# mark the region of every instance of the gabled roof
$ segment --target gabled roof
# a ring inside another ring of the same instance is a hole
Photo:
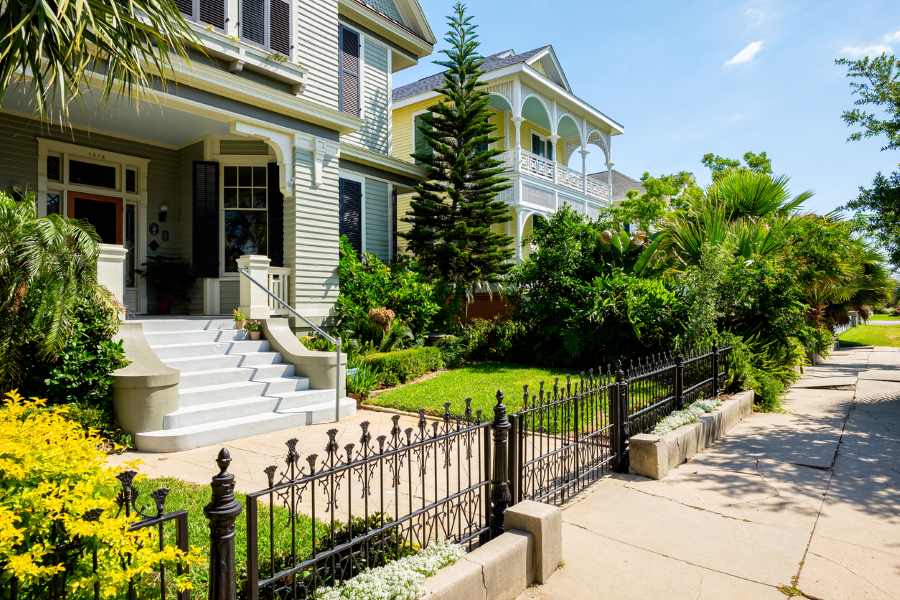
[[[612,171],[613,199],[624,199],[626,194],[630,190],[644,190],[642,182],[624,174],[624,173],[614,169]],[[603,182],[607,182],[607,175],[608,171],[604,170],[596,173],[589,174],[589,177],[596,178]]]
[[[548,49],[552,52],[552,46],[544,46],[518,54],[513,50],[505,50],[485,57],[481,69],[486,73],[492,72],[511,65],[524,63],[531,64],[531,60],[536,60]],[[442,85],[444,78],[444,72],[440,72],[400,87],[393,89],[393,98],[395,102],[406,98],[433,91]]]

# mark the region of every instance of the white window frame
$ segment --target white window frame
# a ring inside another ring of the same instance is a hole
[[[224,28],[219,28],[211,24],[201,21],[199,17],[200,0],[193,0],[192,5],[192,15],[184,15],[184,13],[180,13],[185,19],[194,23],[201,27],[209,27],[213,30],[227,35],[231,33],[229,29],[235,28],[237,20],[232,20],[232,15],[236,9],[235,4],[240,0],[225,0],[224,5]]]
[[[355,172],[341,169],[339,172],[339,179],[344,179],[356,182],[361,184],[361,197],[360,234],[361,238],[360,245],[360,253],[365,255],[366,249],[366,176]]]
[[[219,205],[220,217],[219,250],[220,279],[235,280],[239,279],[239,272],[226,272],[225,255],[225,210],[245,210],[259,212],[263,209],[226,209],[224,205],[225,173],[226,167],[239,167],[243,166],[268,168],[268,163],[273,161],[269,155],[247,156],[225,155],[219,155],[213,159],[219,163]],[[268,213],[268,180],[267,183],[267,205],[264,212]],[[267,252],[268,256],[268,219],[267,221]]]
[[[414,112],[411,116],[412,145],[410,156],[415,153],[417,145],[416,142],[416,136],[418,132],[418,128],[416,126],[416,120],[418,116],[431,112],[433,112],[427,109],[422,109]],[[413,162],[415,162],[415,158],[413,158]]]
[[[285,55],[271,48],[271,0],[264,0],[264,34],[265,40],[263,44],[257,42],[244,37],[241,27],[242,19],[238,18],[234,26],[235,30],[235,34],[241,42],[264,50],[273,54],[284,56],[286,60],[293,62],[296,43],[296,13],[294,1],[287,2],[289,9],[289,29],[290,35],[289,46],[289,53]],[[226,25],[230,24],[227,16],[228,10],[234,5],[235,14],[242,18],[242,4],[243,0],[228,0],[228,9],[226,9]]]

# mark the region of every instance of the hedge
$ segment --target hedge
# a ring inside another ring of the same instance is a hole
[[[372,367],[379,375],[381,386],[394,386],[416,378],[430,371],[434,371],[444,366],[442,351],[436,347],[418,347],[409,349],[389,352],[369,354],[362,358],[362,362]]]

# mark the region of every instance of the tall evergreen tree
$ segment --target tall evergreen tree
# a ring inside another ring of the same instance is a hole
[[[429,147],[413,155],[425,168],[426,176],[416,188],[409,214],[403,219],[412,226],[403,236],[424,271],[444,285],[448,304],[460,302],[478,287],[499,281],[509,269],[513,250],[510,237],[493,230],[492,226],[506,222],[509,218],[508,207],[496,195],[509,187],[499,155],[502,151],[489,148],[496,141],[494,125],[490,121],[489,96],[480,82],[483,60],[478,51],[479,44],[475,26],[462,3],[454,5],[454,14],[448,18],[449,31],[445,38],[450,47],[442,52],[447,58],[436,63],[446,68],[443,85],[437,90],[443,98],[423,116],[420,130]]]

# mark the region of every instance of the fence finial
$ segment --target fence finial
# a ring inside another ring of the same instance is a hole
[[[235,521],[241,510],[241,506],[234,497],[235,479],[233,474],[227,472],[231,462],[230,452],[222,447],[217,457],[216,462],[220,470],[211,480],[212,499],[204,508],[204,513],[209,521],[210,537],[209,600],[236,600],[235,549]]]

